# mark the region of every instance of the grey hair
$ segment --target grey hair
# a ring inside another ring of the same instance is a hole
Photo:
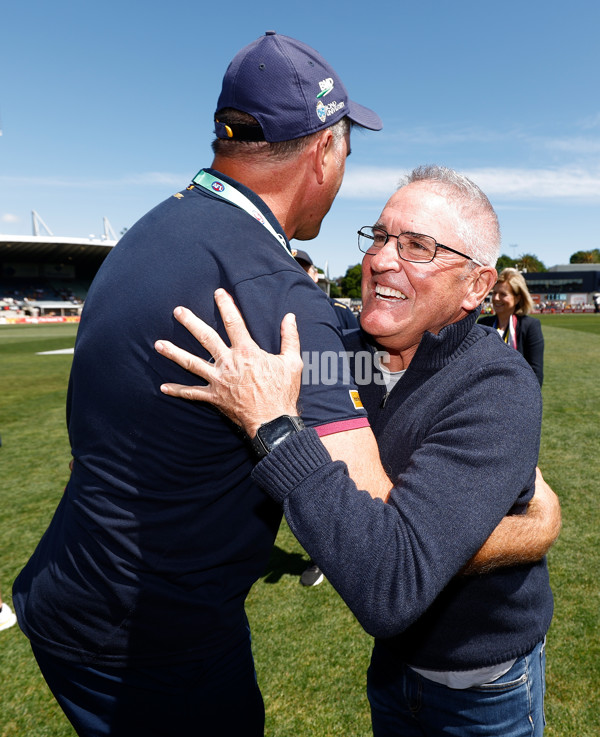
[[[226,157],[246,157],[265,156],[276,161],[283,161],[295,157],[309,145],[322,131],[294,139],[278,142],[256,141],[243,141],[228,139],[215,139],[212,143],[213,153]],[[259,124],[253,116],[243,112],[228,108],[218,112],[219,119],[227,123]],[[349,118],[344,117],[328,128],[331,132],[333,137],[334,151],[340,149],[341,143],[352,127],[352,123]]]
[[[488,198],[480,188],[467,177],[450,168],[434,165],[419,166],[402,179],[401,187],[420,182],[427,183],[447,196],[456,209],[456,226],[458,235],[464,245],[465,253],[485,265],[494,267],[499,256],[501,239],[500,228],[497,216]]]

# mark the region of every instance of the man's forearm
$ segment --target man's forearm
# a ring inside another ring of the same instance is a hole
[[[322,437],[321,441],[334,461],[339,460],[345,462],[350,476],[358,488],[366,490],[373,499],[377,498],[387,501],[391,490],[392,484],[382,466],[376,441],[370,428],[360,428],[360,429],[334,434]]]
[[[536,492],[528,506],[527,513],[523,515],[511,515],[504,518],[478,552],[469,562],[462,572],[468,575],[484,573],[500,567],[536,562],[545,556],[558,537],[561,527],[561,512],[558,497],[543,479],[538,468],[536,478]]]

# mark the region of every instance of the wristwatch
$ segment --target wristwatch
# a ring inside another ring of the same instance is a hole
[[[274,420],[264,423],[259,427],[256,436],[250,439],[250,443],[253,451],[258,460],[262,459],[287,437],[304,429],[304,424],[300,417],[287,415],[282,415]]]

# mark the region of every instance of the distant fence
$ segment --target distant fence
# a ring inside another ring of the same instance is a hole
[[[41,316],[35,317],[19,315],[20,316],[4,317],[0,312],[0,325],[17,324],[37,324],[60,323],[80,323],[80,315],[64,316]]]
[[[596,312],[594,306],[567,305],[563,307],[547,307],[541,310],[535,310],[533,314],[565,313],[574,314],[587,314]]]

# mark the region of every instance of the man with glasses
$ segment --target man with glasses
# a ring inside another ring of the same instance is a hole
[[[383,248],[391,237],[397,240],[399,255],[405,261],[416,263],[429,263],[435,258],[437,248],[442,248],[465,258],[480,266],[485,266],[481,262],[442,244],[436,242],[434,238],[426,235],[407,232],[392,237],[383,228],[376,226],[365,226],[358,231],[358,247],[363,253],[376,254],[379,249]]]
[[[484,193],[466,177],[437,166],[415,170],[388,202],[376,224],[359,230],[359,246],[363,253],[361,327],[368,342],[350,344],[355,356],[360,346],[386,352],[388,357],[359,391],[377,439],[382,461],[394,483],[385,502],[357,489],[342,463],[332,460],[314,430],[291,427],[273,441],[268,432],[276,417],[297,414],[298,345],[290,318],[283,323],[281,355],[273,357],[258,351],[229,299],[221,293],[217,299],[230,327],[231,349],[189,311],[180,310],[180,320],[225,364],[240,347],[257,353],[255,384],[264,386],[250,397],[224,381],[218,369],[162,342],[157,349],[209,381],[206,387],[163,386],[164,393],[212,402],[241,425],[262,451],[252,477],[282,506],[291,529],[363,625],[376,639],[368,679],[374,737],[452,735],[540,736],[543,731],[545,637],[554,611],[546,560],[525,549],[508,566],[470,575],[469,560],[504,516],[519,520],[533,494],[540,437],[541,397],[538,382],[521,355],[507,348],[494,331],[476,324],[480,304],[495,284],[500,235],[496,214]],[[245,363],[246,379],[253,378]]]

